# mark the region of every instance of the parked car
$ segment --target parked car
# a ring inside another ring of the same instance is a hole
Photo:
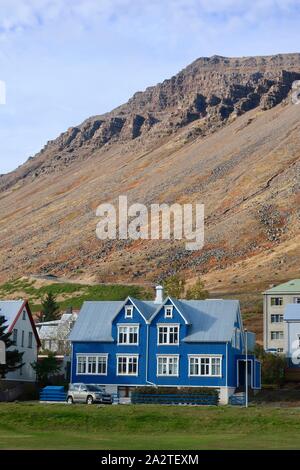
[[[95,403],[108,404],[113,404],[113,398],[111,394],[106,393],[104,388],[95,384],[91,384],[75,383],[69,385],[69,388],[67,396],[67,401],[69,404],[76,403],[84,403],[91,404]]]

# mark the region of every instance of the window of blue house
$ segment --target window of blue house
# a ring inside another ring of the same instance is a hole
[[[132,318],[133,316],[133,307],[132,305],[128,305],[126,306],[125,307],[125,318]]]
[[[207,356],[189,356],[189,376],[216,376],[221,377],[221,363],[222,359],[221,357]]]
[[[118,355],[117,358],[117,375],[119,376],[124,375],[129,376],[127,375],[132,375],[137,376],[138,374],[138,355]]]
[[[170,345],[179,344],[179,325],[173,325],[159,324],[161,325],[157,325],[158,331],[158,345]]]
[[[167,305],[166,307],[165,305],[164,314],[165,318],[172,318],[173,316],[173,306],[169,305]]]
[[[107,365],[108,357],[105,353],[100,355],[77,355],[77,375],[107,375]]]
[[[158,357],[157,355],[157,376],[178,376],[179,374],[179,356],[177,355],[173,355],[163,356],[159,355]]]
[[[129,345],[138,345],[139,343],[139,325],[134,325],[130,324],[132,325],[118,325],[118,344]]]

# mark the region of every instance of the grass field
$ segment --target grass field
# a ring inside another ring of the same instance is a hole
[[[41,301],[45,294],[49,292],[53,293],[56,297],[62,311],[71,306],[75,309],[80,309],[84,301],[89,300],[125,300],[128,295],[138,298],[148,298],[152,295],[147,290],[139,286],[133,285],[102,285],[104,284],[94,285],[60,282],[49,282],[42,286],[38,286],[37,280],[32,280],[21,278],[0,285],[0,298],[14,298],[18,299],[24,297],[29,299],[30,306],[33,312],[41,311]]]
[[[197,450],[208,449],[300,449],[300,408],[280,408],[257,406],[252,406],[247,409],[235,407],[183,407],[141,405],[137,406],[125,405],[103,407],[99,406],[42,404],[27,403],[9,404],[2,403],[0,407],[0,449],[77,449],[122,450],[155,449],[160,450],[193,449]]]

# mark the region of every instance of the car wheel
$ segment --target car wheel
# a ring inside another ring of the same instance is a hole
[[[93,403],[93,397],[92,396],[88,396],[86,402],[88,405],[94,404]]]
[[[72,396],[68,396],[67,399],[67,403],[69,404],[73,404],[73,400]]]

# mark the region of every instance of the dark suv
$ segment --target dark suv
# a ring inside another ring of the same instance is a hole
[[[113,398],[111,394],[106,393],[104,388],[100,386],[95,384],[74,383],[69,385],[69,388],[67,398],[67,402],[71,404],[74,403],[84,403],[91,404],[96,403],[109,404],[113,404]]]

